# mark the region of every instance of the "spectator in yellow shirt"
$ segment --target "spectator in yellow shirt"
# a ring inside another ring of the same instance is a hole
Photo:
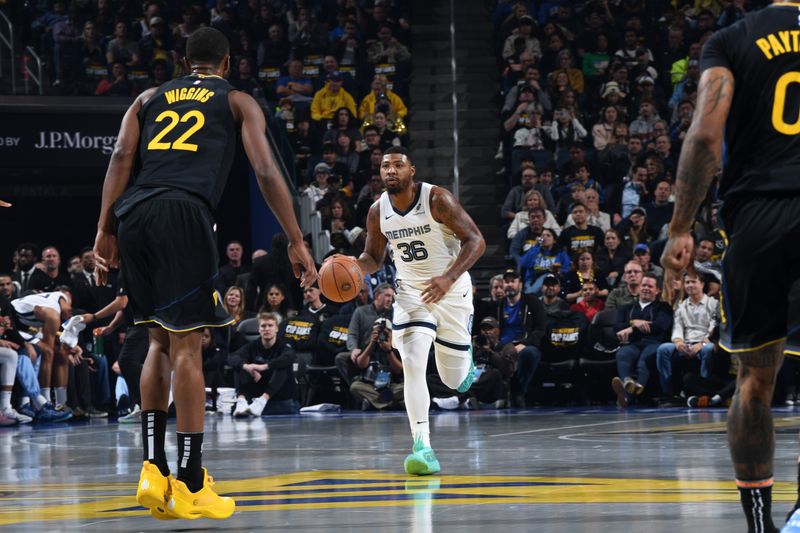
[[[376,75],[371,84],[371,91],[362,101],[359,107],[358,116],[362,121],[366,116],[374,114],[375,109],[375,105],[380,95],[384,95],[389,101],[391,105],[391,111],[393,115],[402,119],[407,115],[408,110],[405,104],[397,94],[388,89],[388,81],[385,75]]]
[[[313,120],[318,121],[329,120],[333,119],[336,112],[340,107],[345,107],[355,114],[356,110],[355,102],[352,96],[342,88],[342,80],[338,73],[333,73],[328,75],[326,85],[321,89],[315,93],[311,106],[311,115]]]

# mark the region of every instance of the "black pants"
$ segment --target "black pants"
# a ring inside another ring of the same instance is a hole
[[[142,325],[127,328],[124,342],[120,351],[118,360],[121,373],[127,384],[132,403],[141,405],[140,386],[140,378],[142,370],[149,348],[149,328]]]
[[[278,369],[271,369],[261,373],[261,379],[257,382],[254,381],[251,375],[243,371],[237,372],[236,377],[236,387],[237,393],[243,395],[250,400],[258,397],[266,393],[270,395],[270,400],[280,401],[294,399],[293,386],[294,375],[291,367]]]

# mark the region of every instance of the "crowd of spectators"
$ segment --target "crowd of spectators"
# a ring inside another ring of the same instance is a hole
[[[499,128],[500,185],[509,189],[500,215],[507,239],[509,268],[491,278],[488,296],[474,289],[473,355],[479,376],[470,392],[461,395],[443,385],[431,364],[428,379],[434,405],[446,409],[527,405],[547,401],[544,383],[567,383],[565,402],[615,401],[622,408],[632,402],[698,406],[723,405],[731,397],[735,361],[715,344],[719,322],[720,260],[725,244],[717,219],[717,183],[710,189],[694,228],[697,242],[693,273],[667,282],[659,262],[673,208],[675,174],[679,152],[695,107],[701,46],[715,30],[736,22],[764,2],[711,0],[646,2],[642,0],[498,1],[492,12],[502,111]],[[109,69],[144,68],[150,81],[178,76],[181,45],[191,28],[208,23],[230,35],[234,53],[232,83],[272,103],[292,143],[301,190],[319,210],[334,253],[357,255],[363,250],[366,211],[382,191],[379,167],[383,149],[407,142],[407,93],[402,74],[409,66],[409,23],[399,3],[339,1],[333,9],[275,1],[186,6],[179,24],[174,7],[147,1],[139,17],[99,1],[88,18],[58,2],[34,25],[41,43],[58,15],[100,27],[96,57]],[[256,249],[249,257],[240,242],[228,243],[218,288],[235,324],[204,335],[204,369],[208,386],[237,390],[236,417],[292,412],[309,399],[296,385],[310,386],[304,368],[335,368],[333,379],[320,385],[347,405],[367,410],[403,408],[402,365],[392,343],[393,264],[368,277],[355,301],[340,305],[325,300],[316,286],[301,292],[291,273],[284,236],[278,234],[269,253]],[[114,290],[92,300],[85,295],[105,290],[94,286],[84,253],[69,263],[73,278],[64,278],[44,249],[39,266],[21,246],[9,276],[0,276],[0,289],[9,300],[31,290],[68,291],[73,307],[91,315],[113,298]],[[105,379],[83,379],[103,357],[90,335],[85,348],[97,358],[62,349],[61,361],[69,361],[68,399],[44,398],[87,413],[114,410],[114,370]],[[787,364],[781,374],[787,404],[797,401],[797,365]],[[115,369],[113,353],[122,341],[116,331],[100,330],[106,337],[105,367]],[[55,40],[56,72],[80,57],[59,50]],[[166,57],[144,51],[159,37],[170,44]],[[36,358],[26,344],[18,349],[19,358]],[[69,89],[80,92],[83,69]],[[25,272],[46,285],[32,288]],[[138,43],[127,34],[141,33]]]
[[[507,240],[507,259],[513,268],[496,282],[507,292],[519,277],[523,294],[545,302],[546,317],[537,349],[541,368],[535,375],[542,380],[578,382],[587,377],[605,382],[605,392],[615,391],[618,405],[655,400],[662,405],[721,404],[730,396],[732,362],[727,354],[715,345],[719,320],[720,260],[725,244],[716,219],[718,179],[708,193],[694,229],[697,246],[695,273],[682,279],[665,281],[659,262],[673,210],[675,176],[679,153],[696,105],[702,45],[716,30],[727,27],[770,2],[743,0],[647,1],[641,0],[533,1],[499,0],[491,14],[500,83],[500,140],[496,156],[500,180],[509,190],[500,213]],[[787,404],[796,401],[795,371],[784,370]],[[584,345],[575,353],[562,336],[572,329]],[[502,318],[524,316],[509,300],[503,305]],[[531,341],[519,333],[505,337],[521,345]],[[569,362],[567,377],[557,375],[558,365]],[[609,366],[583,364],[587,358],[609,362]]]

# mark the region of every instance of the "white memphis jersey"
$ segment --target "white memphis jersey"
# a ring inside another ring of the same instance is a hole
[[[380,223],[381,231],[387,239],[391,248],[397,273],[397,279],[410,284],[420,286],[433,277],[443,275],[450,267],[459,253],[461,245],[459,240],[451,230],[434,219],[430,207],[430,200],[432,185],[422,182],[419,188],[418,194],[411,206],[406,212],[399,212],[392,206],[388,193],[384,192],[380,198]]]
[[[34,310],[37,306],[54,310],[58,313],[60,318],[61,311],[60,298],[67,298],[65,294],[61,292],[49,292],[45,293],[36,293],[10,301],[15,310],[19,319],[24,325],[38,327],[43,325],[41,321],[37,320],[34,314]]]

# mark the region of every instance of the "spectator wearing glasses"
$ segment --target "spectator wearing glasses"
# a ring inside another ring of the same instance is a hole
[[[615,309],[632,302],[638,297],[641,280],[644,272],[640,263],[636,260],[632,259],[626,263],[623,272],[623,281],[621,285],[610,292],[606,300],[606,308],[611,309]]]

